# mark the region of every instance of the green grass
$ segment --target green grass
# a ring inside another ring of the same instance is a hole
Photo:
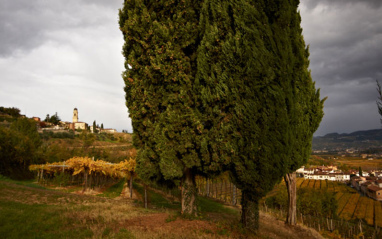
[[[156,208],[176,209],[180,210],[181,208],[181,204],[178,202],[169,200],[164,197],[160,194],[153,191],[149,189],[148,191],[148,195],[149,205],[153,206]],[[133,186],[136,191],[144,197],[144,187],[141,185],[134,182],[133,181]],[[145,202],[141,202],[142,204]]]
[[[205,212],[222,213],[235,215],[239,215],[239,211],[235,209],[227,207],[220,203],[204,197],[198,197],[198,205],[201,212]]]
[[[46,189],[46,188],[36,183],[36,180],[34,179],[20,181],[11,179],[2,175],[0,175],[0,181],[10,182],[19,185],[21,185],[29,187],[42,189]]]
[[[74,220],[67,220],[63,215],[64,211],[63,207],[40,204],[32,204],[32,205],[15,202],[5,201],[0,201],[0,234],[2,238],[14,239],[25,238],[71,238],[74,234],[76,238],[86,238],[91,237],[93,233],[85,226],[79,226]]]
[[[112,198],[114,198],[120,196],[122,192],[124,185],[127,182],[125,181],[127,180],[123,179],[118,182],[105,190],[102,194],[98,194],[97,196]]]
[[[21,181],[15,181],[2,177],[0,181],[0,238],[14,239],[25,238],[50,238],[54,239],[67,238],[134,238],[130,231],[119,228],[115,228],[115,219],[114,215],[121,212],[121,210],[134,213],[134,208],[125,202],[121,203],[118,199],[116,202],[96,197],[86,196],[80,196],[73,194],[68,194],[54,190],[37,190],[32,187],[28,187],[28,183]],[[116,212],[113,207],[118,208]],[[122,222],[127,219],[121,219]]]

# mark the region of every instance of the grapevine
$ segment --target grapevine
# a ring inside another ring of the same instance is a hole
[[[135,173],[135,159],[131,158],[127,159],[116,164],[101,160],[94,160],[88,157],[74,157],[62,162],[49,163],[40,165],[30,165],[28,170],[37,172],[37,178],[40,183],[46,183],[57,175],[63,173],[69,175],[73,184],[78,183],[82,184],[85,190],[89,187],[101,187],[110,182],[112,182],[122,178],[131,179],[136,176]]]

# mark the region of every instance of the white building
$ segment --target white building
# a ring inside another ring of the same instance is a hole
[[[304,174],[303,175],[305,179],[308,179],[319,180],[340,181],[350,181],[350,174],[346,174],[340,171],[336,170],[338,168],[334,167],[326,167],[322,166],[314,168],[305,168],[304,166],[297,170],[296,169],[296,173]]]

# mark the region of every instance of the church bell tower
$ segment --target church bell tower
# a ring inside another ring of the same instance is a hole
[[[79,122],[78,121],[78,112],[77,108],[74,108],[73,115],[73,123]]]

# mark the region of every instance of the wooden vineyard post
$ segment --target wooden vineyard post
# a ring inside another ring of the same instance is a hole
[[[133,189],[133,172],[130,172],[129,188],[130,192],[130,199],[132,199]]]
[[[144,205],[147,210],[148,203],[147,200],[147,186],[148,185],[144,184]]]
[[[221,180],[221,184],[220,187],[221,185],[220,189],[221,188],[220,192],[220,196],[219,199],[223,201],[223,196],[224,198],[223,191],[223,180]]]
[[[225,179],[224,181],[225,190],[224,195],[224,202],[227,202],[227,198],[228,192],[227,194],[228,190],[227,186],[227,182]]]
[[[215,199],[219,198],[218,197],[218,185],[217,180],[215,180],[214,185],[215,185],[214,190],[215,188]]]
[[[89,175],[89,179],[88,182],[89,180],[88,187],[91,189],[93,189],[92,185],[93,183],[93,179],[92,174]]]
[[[362,222],[363,221],[359,220],[359,227],[360,233],[362,236],[362,238],[364,238],[362,228]]]
[[[83,192],[85,192],[87,188],[88,180],[88,172],[87,171],[89,170],[85,169],[84,172],[84,179]]]
[[[232,188],[232,205],[236,205],[236,187],[233,183]]]
[[[210,186],[209,182],[210,182],[209,178],[206,178],[206,197],[209,197],[210,195]]]

